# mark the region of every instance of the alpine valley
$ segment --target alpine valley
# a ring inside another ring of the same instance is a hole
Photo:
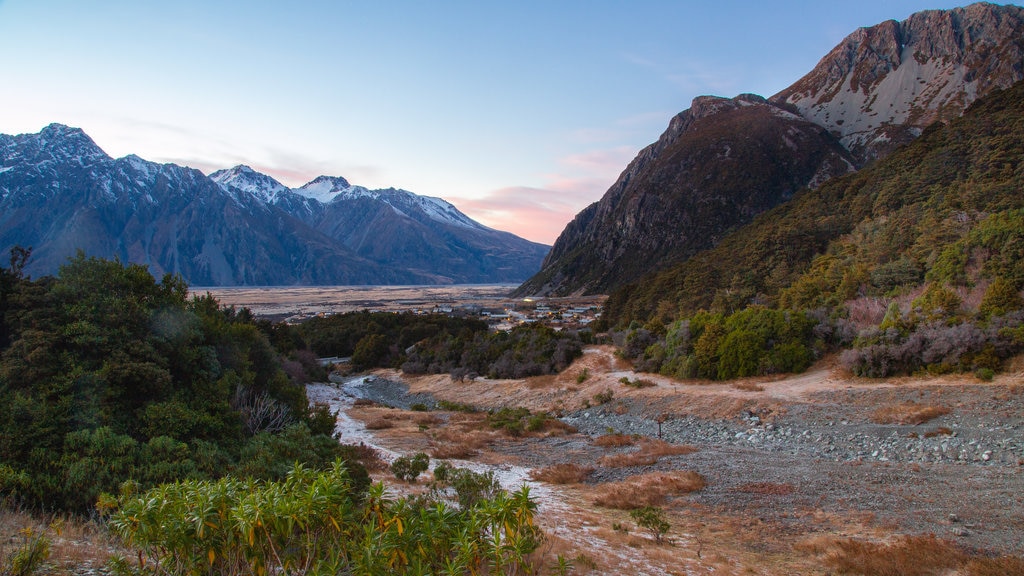
[[[0,135],[0,249],[5,253],[15,246],[32,247],[32,256],[25,271],[33,275],[51,274],[80,250],[87,255],[146,265],[155,276],[173,272],[195,286],[323,285],[512,283],[521,281],[538,269],[549,247],[480,225],[443,200],[394,189],[372,190],[350,184],[344,178],[322,176],[295,190],[243,165],[204,176],[200,171],[172,164],[156,164],[133,155],[113,160],[81,130],[53,123],[37,134]]]

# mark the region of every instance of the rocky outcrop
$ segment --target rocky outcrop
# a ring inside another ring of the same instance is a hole
[[[975,99],[997,88],[1007,88],[1024,77],[1024,7],[977,3],[964,8],[924,11],[913,15],[903,22],[888,21],[872,27],[857,30],[826,55],[812,71],[795,83],[770,99],[774,103],[790,105],[804,117],[828,129],[852,152],[861,164],[885,155],[919,135],[924,128],[936,121],[945,121],[960,115]]]

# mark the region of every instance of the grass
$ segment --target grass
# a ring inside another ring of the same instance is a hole
[[[882,407],[874,411],[871,416],[872,421],[878,424],[919,425],[938,417],[949,413],[950,409],[940,406],[918,404],[913,401],[895,405]]]
[[[745,493],[763,495],[776,495],[780,496],[787,495],[794,493],[796,489],[793,485],[767,482],[756,482],[742,485],[736,488],[735,491]]]
[[[570,484],[578,484],[584,482],[589,474],[593,472],[593,468],[581,466],[576,464],[558,464],[535,470],[531,474],[531,479],[548,483],[561,485]]]
[[[675,471],[673,472],[657,472],[633,476],[622,481],[607,483],[598,487],[593,502],[599,506],[627,510],[645,507],[662,505],[668,497],[697,491],[706,487],[706,481],[702,475],[692,471]]]
[[[663,457],[690,454],[697,451],[696,447],[689,445],[677,445],[655,439],[642,439],[639,443],[639,450],[632,452],[602,456],[598,463],[603,466],[615,468],[633,466],[644,466],[653,464]]]
[[[1021,558],[1006,556],[995,558],[979,556],[972,556],[953,543],[928,535],[924,536],[906,536],[889,543],[869,542],[849,539],[833,541],[829,544],[818,543],[812,551],[823,555],[826,566],[838,574],[866,576],[941,576],[947,574],[956,574],[966,576],[1024,576],[1024,562]]]
[[[594,445],[607,448],[615,447],[632,446],[638,441],[636,437],[620,433],[616,433],[612,434],[605,434],[594,439]]]
[[[113,540],[101,526],[94,522],[72,517],[45,517],[11,508],[5,505],[0,510],[0,574],[16,573],[10,572],[13,555],[32,540],[41,537],[49,542],[48,551],[41,573],[79,573],[82,568],[98,569],[105,565],[110,557],[118,548]]]

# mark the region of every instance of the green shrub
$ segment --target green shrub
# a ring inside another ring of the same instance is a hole
[[[660,508],[651,506],[644,507],[630,510],[630,516],[639,527],[649,530],[655,538],[656,542],[661,542],[663,536],[671,527]]]
[[[420,452],[413,455],[407,455],[395,459],[391,466],[391,471],[397,479],[410,482],[415,482],[418,476],[429,469],[429,456],[424,453]]]

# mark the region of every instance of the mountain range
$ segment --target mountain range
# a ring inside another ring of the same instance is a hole
[[[504,283],[519,282],[537,270],[549,247],[480,225],[443,200],[394,189],[372,190],[350,184],[345,178],[322,176],[295,190],[243,165],[209,175],[174,164],[156,164],[133,155],[112,159],[81,130],[53,123],[36,134],[0,135],[0,251],[19,245],[34,250],[25,271],[34,275],[51,274],[80,250],[88,255],[147,265],[154,275],[178,274],[195,286]]]
[[[829,180],[868,166],[917,138],[929,126],[959,117],[974,100],[1024,79],[1024,7],[978,3],[963,8],[923,11],[901,22],[889,21],[853,32],[823,58],[812,71],[774,96],[698,97],[687,110],[674,117],[660,139],[641,151],[600,200],[581,211],[559,236],[538,273],[518,288],[517,295],[566,295],[608,293],[655,272],[672,267],[717,244],[730,233],[751,222],[760,213],[791,200],[801,189],[816,189]]]

